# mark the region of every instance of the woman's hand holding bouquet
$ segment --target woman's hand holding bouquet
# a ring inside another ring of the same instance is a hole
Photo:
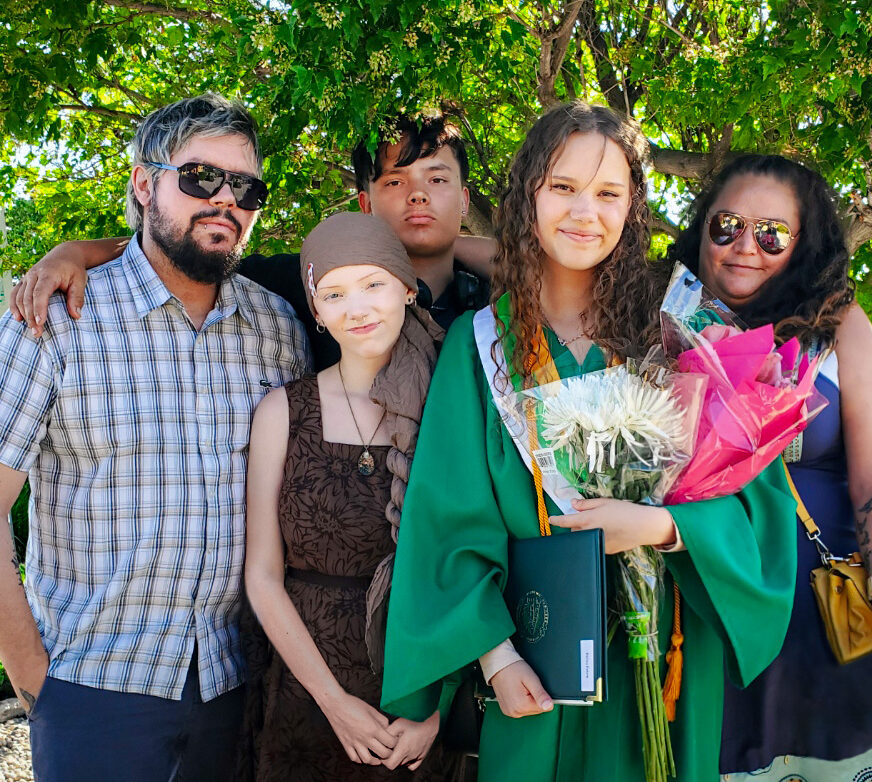
[[[662,507],[641,504],[624,500],[593,498],[572,500],[572,506],[576,513],[548,517],[552,525],[572,530],[593,529],[603,529],[606,554],[617,554],[641,546],[669,546],[675,543],[675,529],[672,517],[668,510]]]

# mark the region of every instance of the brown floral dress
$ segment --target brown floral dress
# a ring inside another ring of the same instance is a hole
[[[385,513],[392,478],[385,465],[388,446],[370,446],[377,467],[371,476],[361,475],[356,466],[362,446],[324,442],[322,434],[321,413],[316,375],[308,375],[287,385],[290,425],[284,480],[279,497],[279,520],[286,553],[285,588],[330,669],[345,690],[377,708],[380,702],[381,678],[372,672],[364,639],[366,589],[377,565],[394,547]],[[443,754],[436,745],[418,772],[351,763],[327,720],[311,696],[293,676],[249,612],[242,622],[249,665],[249,684],[238,773],[239,780],[298,782],[350,782],[356,780],[444,780],[449,774]]]

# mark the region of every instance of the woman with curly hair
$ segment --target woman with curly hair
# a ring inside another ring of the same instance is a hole
[[[692,206],[690,224],[672,248],[671,258],[685,263],[751,326],[773,323],[780,342],[796,335],[807,351],[816,354],[834,348],[825,358],[816,386],[830,404],[785,452],[788,469],[802,499],[820,529],[822,539],[836,555],[846,556],[859,546],[868,572],[872,572],[872,419],[868,410],[872,385],[872,326],[854,299],[852,280],[848,276],[849,258],[833,192],[819,174],[780,156],[746,155],[728,165]],[[872,656],[841,666],[830,651],[808,579],[810,570],[820,564],[815,547],[796,522],[797,579],[793,612],[783,648],[775,662],[745,690],[726,687],[721,768],[731,779],[780,780],[786,775],[811,782],[859,779],[872,763]]]
[[[406,498],[388,622],[382,707],[411,719],[423,719],[450,696],[449,680],[477,659],[499,702],[486,707],[480,747],[480,781],[635,782],[645,779],[633,670],[623,632],[608,647],[608,701],[588,707],[557,705],[509,640],[516,628],[501,594],[506,582],[508,540],[538,535],[537,502],[533,479],[501,421],[478,351],[471,312],[451,328],[434,374]],[[517,389],[534,383],[533,368],[547,357],[562,378],[592,372],[644,350],[656,338],[655,319],[659,296],[646,267],[648,209],[642,164],[646,142],[638,126],[607,109],[578,102],[553,108],[535,124],[515,158],[497,216],[498,238],[493,309],[497,333],[486,337],[493,357],[505,356],[506,383]],[[775,469],[735,496],[683,506],[655,507],[614,500],[576,500],[574,513],[562,516],[547,499],[551,524],[566,529],[603,528],[607,555],[648,544],[667,550],[667,579],[660,632],[668,638],[674,578],[684,594],[685,666],[672,739],[679,779],[692,782],[717,779],[724,662],[738,682],[748,683],[776,656],[787,627],[794,575],[792,502],[783,476]]]

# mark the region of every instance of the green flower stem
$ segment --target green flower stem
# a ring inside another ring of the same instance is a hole
[[[622,553],[619,558],[620,594],[623,621],[628,637],[628,652],[633,662],[646,782],[666,782],[667,776],[675,776],[675,767],[668,723],[663,702],[659,662],[660,655],[657,634],[657,622],[663,573],[662,555],[647,546]]]

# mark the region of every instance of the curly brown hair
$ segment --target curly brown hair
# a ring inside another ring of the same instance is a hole
[[[668,262],[680,261],[698,275],[700,248],[705,236],[706,223],[712,206],[729,182],[737,176],[767,176],[790,187],[796,198],[800,213],[800,232],[794,241],[797,243],[786,269],[763,284],[751,301],[738,309],[738,313],[749,326],[754,327],[769,323],[775,324],[776,340],[781,343],[796,335],[806,349],[818,340],[825,344],[834,344],[836,330],[846,309],[854,300],[854,281],[849,277],[850,257],[846,247],[843,226],[838,212],[836,195],[820,174],[801,164],[778,155],[745,154],[730,162],[690,206],[688,226],[666,253]]]
[[[571,135],[596,133],[616,143],[625,155],[631,171],[631,203],[620,239],[614,250],[596,267],[592,303],[586,315],[585,335],[601,347],[609,360],[640,353],[655,339],[658,300],[655,281],[648,268],[646,258],[650,243],[647,185],[643,170],[648,144],[638,124],[620,116],[608,108],[575,101],[554,107],[542,116],[529,131],[509,170],[508,185],[501,198],[495,221],[498,245],[492,291],[492,303],[508,291],[510,298],[512,316],[508,331],[499,323],[499,334],[493,350],[511,334],[516,338],[510,361],[517,376],[525,377],[527,362],[532,356],[535,335],[545,319],[540,304],[544,254],[536,235],[536,196]]]

